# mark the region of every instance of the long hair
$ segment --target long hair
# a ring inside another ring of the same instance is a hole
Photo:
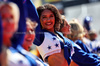
[[[53,13],[55,17],[55,21],[54,30],[57,25],[55,24],[60,24],[61,22],[61,17],[60,13],[56,7],[54,5],[50,4],[44,4],[46,5],[39,6],[37,9],[37,11],[40,19],[40,17],[43,11],[47,9],[53,12]]]

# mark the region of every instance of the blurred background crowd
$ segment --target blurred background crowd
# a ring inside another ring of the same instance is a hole
[[[23,63],[28,66],[36,66],[34,65],[41,66],[49,66],[51,63],[51,66],[53,66],[54,62],[50,60],[54,59],[62,61],[65,64],[60,66],[67,66],[71,63],[70,62],[77,64],[74,66],[82,65],[84,66],[86,63],[86,66],[94,64],[93,66],[99,66],[100,64],[100,23],[99,25],[100,17],[100,0],[19,0],[7,0],[13,2],[15,3],[10,3],[8,2],[6,3],[0,2],[0,22],[1,20],[0,27],[1,34],[0,42],[3,42],[4,43],[0,43],[0,64],[6,66],[5,64],[8,64],[8,66],[11,66],[18,64],[17,66],[18,66],[22,63]],[[54,43],[53,41],[56,40],[56,39],[60,39],[56,41],[60,42],[55,44]],[[51,52],[51,47],[50,45],[51,45],[54,47],[52,51]],[[62,31],[61,36],[59,32],[58,33],[55,31],[60,31],[61,33]],[[7,58],[9,62],[7,63],[5,62],[6,60]],[[8,32],[10,34],[7,34],[6,29],[8,29]],[[51,30],[51,34],[49,30],[51,29],[54,31]],[[6,2],[6,0],[2,0],[0,1],[5,1]],[[11,34],[9,31],[9,30],[11,30]],[[49,45],[49,40],[51,43]],[[47,55],[45,58],[44,56],[47,54]],[[81,58],[79,59],[77,61],[77,58]],[[42,9],[42,8],[44,8],[43,12]],[[2,28],[3,30],[3,35],[2,32]],[[40,31],[41,31],[41,33],[37,32]],[[51,41],[52,38],[54,40],[52,41]],[[3,37],[3,41],[2,41],[2,37]],[[84,61],[84,57],[86,61]],[[9,24],[10,26],[6,25]],[[60,63],[55,62],[58,64]],[[18,8],[18,6],[19,7],[19,11]],[[48,54],[49,52],[50,54],[50,55]],[[59,57],[58,58],[58,59],[55,58]],[[21,61],[19,60],[20,58],[21,60]],[[51,4],[46,4],[49,3]],[[20,13],[20,18],[19,16]],[[15,22],[17,23],[12,23]],[[20,33],[23,32],[22,34]],[[60,51],[55,51],[58,50]],[[10,9],[11,7],[11,11]],[[18,13],[17,12],[18,9]],[[49,18],[48,16],[49,14]],[[14,19],[15,17],[15,21]],[[15,27],[15,31],[14,29]],[[18,31],[17,29],[18,27]],[[47,35],[46,33],[47,31]],[[46,40],[45,38],[46,36]],[[64,41],[65,39],[65,43]],[[93,63],[92,61],[93,59]]]

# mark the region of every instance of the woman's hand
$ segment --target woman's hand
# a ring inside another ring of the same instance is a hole
[[[52,55],[51,54],[48,58],[48,62],[50,66],[68,66],[67,60],[64,58],[64,53],[62,49],[61,52],[62,53],[56,53]]]

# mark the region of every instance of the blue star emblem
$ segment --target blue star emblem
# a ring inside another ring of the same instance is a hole
[[[51,48],[51,46],[46,47],[50,50]]]
[[[19,64],[23,64],[23,61],[21,60],[18,61]]]
[[[59,47],[59,44],[56,43],[55,46],[58,47]]]
[[[56,38],[54,37],[51,39],[56,40]]]

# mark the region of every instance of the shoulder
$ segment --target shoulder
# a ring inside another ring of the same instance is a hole
[[[60,32],[56,31],[59,35],[63,36],[64,35]]]
[[[81,44],[84,43],[80,40],[76,40],[75,43],[77,44]]]
[[[22,55],[17,52],[12,53],[14,52],[10,51],[12,50],[10,49],[7,50],[8,60],[8,65],[11,66],[15,66],[13,65],[17,66],[21,66],[20,65],[24,66],[29,65],[27,66],[31,66],[29,61]]]

